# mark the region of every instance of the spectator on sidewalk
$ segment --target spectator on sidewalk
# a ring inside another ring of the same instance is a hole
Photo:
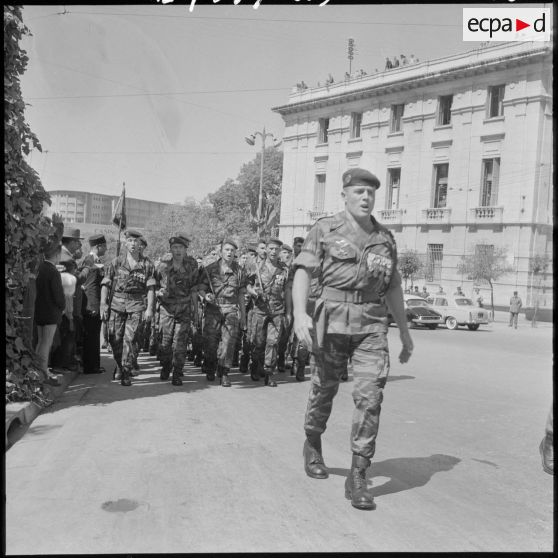
[[[393,68],[393,65],[389,57],[386,57],[385,70],[388,70]]]
[[[421,295],[424,299],[427,299],[430,295],[430,294],[427,289],[426,286],[423,286],[423,289]]]
[[[510,310],[509,308],[510,315],[509,328],[513,325],[516,330],[517,328],[518,317],[522,304],[522,299],[518,296],[518,292],[514,291],[512,296],[510,300]]]
[[[454,296],[460,296],[464,297],[465,295],[463,291],[462,290],[461,286],[457,286],[456,291],[454,294]]]
[[[480,293],[480,289],[479,288],[475,288],[474,292],[474,296],[475,302],[476,302],[478,307],[483,308],[483,297]]]
[[[57,242],[48,246],[44,253],[44,260],[38,267],[36,282],[36,295],[34,313],[38,339],[35,351],[38,357],[40,369],[45,377],[45,382],[54,385],[60,385],[57,376],[49,371],[48,366],[49,355],[57,326],[60,322],[64,311],[66,302],[60,274],[56,267],[59,261],[61,253],[60,244]]]
[[[399,67],[400,63],[397,57],[398,56],[394,56],[392,64],[392,67],[395,68]]]

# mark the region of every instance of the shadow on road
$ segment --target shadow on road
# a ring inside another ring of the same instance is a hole
[[[387,379],[387,382],[394,381],[402,380],[406,380],[415,379],[415,376],[409,375],[389,375]]]
[[[428,483],[434,474],[441,472],[449,471],[462,460],[453,456],[441,454],[434,454],[428,457],[394,458],[379,462],[373,462],[368,470],[367,478],[372,481],[374,477],[387,477],[391,480],[379,486],[371,488],[370,492],[375,497],[391,494],[423,486]],[[349,473],[349,469],[335,468],[327,468],[330,474],[346,477]]]

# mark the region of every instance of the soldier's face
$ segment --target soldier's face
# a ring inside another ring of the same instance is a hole
[[[183,244],[179,243],[175,243],[170,246],[170,250],[172,254],[173,258],[177,259],[182,258],[186,255],[186,248]]]
[[[269,259],[273,262],[277,261],[279,254],[280,248],[281,247],[274,243],[267,245],[267,254]]]
[[[233,259],[235,254],[235,249],[232,245],[228,244],[224,244],[221,250],[221,256],[224,261],[228,263],[232,262]]]
[[[298,256],[301,251],[302,245],[302,243],[298,242],[297,242],[293,244],[294,257]]]
[[[242,254],[239,259],[239,265],[244,266],[246,266],[245,265],[247,261],[247,254]]]
[[[107,246],[106,243],[104,243],[97,246],[97,255],[100,257],[104,256],[107,250]]]
[[[282,262],[288,265],[290,264],[292,258],[292,254],[288,251],[286,250],[282,250],[280,253],[280,258]]]
[[[353,217],[357,218],[361,218],[370,216],[374,208],[375,200],[376,188],[373,186],[362,184],[358,184],[344,188],[342,195],[345,201],[346,208]]]
[[[130,237],[126,239],[126,246],[128,251],[134,256],[139,254],[140,250],[140,242],[138,238],[132,237]]]
[[[257,249],[257,253],[260,258],[261,258],[265,257],[266,253],[266,244],[264,243],[259,243]]]

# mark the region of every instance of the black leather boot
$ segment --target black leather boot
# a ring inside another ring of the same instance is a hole
[[[160,379],[163,381],[168,380],[170,375],[171,367],[170,363],[163,363],[162,366],[160,374]]]
[[[243,355],[240,357],[239,368],[239,372],[243,373],[247,373],[248,372],[249,358],[248,358]]]
[[[224,367],[222,369],[221,382],[221,386],[226,387],[231,387],[231,383],[228,375],[229,371],[229,369]]]
[[[122,369],[122,372],[121,385],[124,386],[128,387],[132,385],[131,377],[131,373],[130,370],[126,369]]]
[[[321,440],[319,436],[308,436],[304,443],[303,449],[304,467],[307,475],[313,478],[320,479],[324,479],[328,478],[329,474],[323,460],[321,449]]]
[[[269,369],[265,369],[265,385],[271,387],[277,387],[277,384],[274,378],[274,371]]]
[[[300,382],[305,380],[305,365],[303,364],[298,364],[297,362],[296,375],[296,380]]]
[[[373,510],[376,506],[374,502],[373,497],[367,490],[366,471],[370,464],[370,460],[361,456],[353,454],[351,469],[345,483],[345,494],[346,498],[351,500],[352,506],[358,509],[365,510]]]
[[[250,365],[250,375],[252,380],[254,381],[258,381],[260,380],[260,376],[258,372],[258,365],[252,361]]]
[[[553,435],[547,433],[541,442],[539,448],[541,456],[543,470],[547,473],[553,475],[554,473],[553,441]]]
[[[173,386],[179,386],[183,385],[183,382],[181,378],[181,375],[179,370],[173,369],[172,378],[172,382],[171,382]]]

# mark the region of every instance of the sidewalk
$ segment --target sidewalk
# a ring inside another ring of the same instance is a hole
[[[524,315],[520,313],[518,321],[518,329],[523,329],[527,328],[535,330],[536,329],[553,329],[553,322],[549,322],[537,321],[537,325],[535,329],[531,327],[531,321],[526,319]],[[495,311],[494,321],[491,323],[497,326],[508,325],[509,323],[509,312],[503,311]],[[486,309],[490,311],[490,307]]]
[[[11,438],[20,427],[24,426],[29,426],[42,411],[44,409],[49,407],[43,407],[33,402],[25,401],[23,402],[14,402],[6,404],[5,411],[5,447],[9,450]],[[68,386],[81,372],[81,367],[74,371],[64,370],[63,372],[57,371],[57,376],[60,382],[60,386],[48,386],[50,395],[54,402],[58,399]]]

